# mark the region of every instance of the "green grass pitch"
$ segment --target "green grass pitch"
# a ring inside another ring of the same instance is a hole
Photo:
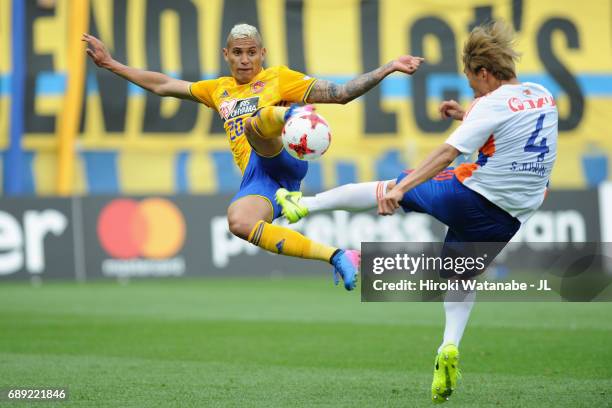
[[[49,283],[37,288],[21,283],[0,284],[0,386],[69,386],[70,401],[56,404],[37,403],[32,406],[151,407],[330,407],[432,407],[429,397],[433,358],[443,330],[442,305],[409,303],[361,304],[358,293],[347,293],[324,278],[163,280],[135,281],[123,286],[115,282],[77,283]],[[445,407],[579,407],[612,406],[612,303],[587,304],[549,303],[477,303],[461,347],[463,379],[458,390]],[[27,406],[25,403],[1,403],[11,406]]]

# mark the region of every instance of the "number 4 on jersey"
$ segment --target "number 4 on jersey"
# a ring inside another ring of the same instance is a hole
[[[529,138],[524,148],[524,151],[529,152],[533,152],[540,153],[537,158],[537,161],[543,161],[544,157],[549,151],[549,147],[546,145],[547,139],[545,136],[538,145],[535,142],[539,134],[543,127],[543,123],[545,114],[541,114],[537,121],[536,128]]]

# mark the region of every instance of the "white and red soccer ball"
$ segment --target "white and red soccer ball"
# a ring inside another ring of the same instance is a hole
[[[316,113],[311,105],[297,108],[295,112],[286,122],[282,131],[282,139],[285,149],[294,157],[301,160],[315,160],[322,156],[328,149],[331,141],[331,131],[327,123],[322,116]]]

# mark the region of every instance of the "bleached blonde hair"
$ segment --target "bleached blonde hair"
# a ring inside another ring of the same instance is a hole
[[[463,48],[463,63],[465,68],[473,73],[477,73],[481,68],[485,68],[498,79],[503,80],[507,80],[516,77],[515,62],[519,59],[520,55],[514,48],[515,44],[514,31],[510,26],[502,21],[495,21],[487,24],[475,27],[470,34]]]
[[[255,40],[260,47],[264,46],[263,45],[262,38],[257,28],[251,25],[245,23],[241,23],[235,25],[230,31],[227,38],[226,46],[229,47],[230,41],[236,39],[249,38]]]

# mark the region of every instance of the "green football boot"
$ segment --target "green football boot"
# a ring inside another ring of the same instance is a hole
[[[290,192],[284,188],[281,188],[276,191],[275,198],[276,202],[282,207],[282,213],[288,220],[291,224],[295,223],[304,217],[308,215],[308,209],[299,203],[302,197],[302,192],[297,191],[295,192]]]
[[[435,403],[442,403],[447,401],[457,386],[457,381],[460,376],[460,371],[458,366],[459,362],[459,349],[453,344],[445,344],[436,357],[435,362],[433,380],[431,389],[432,401]]]

